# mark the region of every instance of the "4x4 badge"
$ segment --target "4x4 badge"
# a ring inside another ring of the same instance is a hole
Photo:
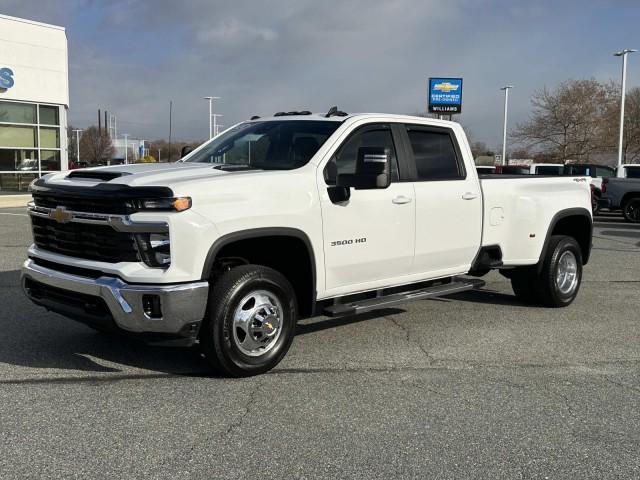
[[[64,207],[63,206],[59,206],[49,212],[49,217],[53,219],[57,222],[62,224],[67,223],[72,220],[73,214]]]

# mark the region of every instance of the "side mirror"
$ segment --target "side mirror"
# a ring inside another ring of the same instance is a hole
[[[337,176],[336,186],[347,188],[352,187],[356,189],[384,189],[389,187],[391,178],[390,173],[390,165],[391,153],[388,148],[380,147],[360,147],[358,151],[355,174],[341,174]]]
[[[185,157],[186,156],[194,150],[191,146],[185,145],[187,146],[182,147],[181,152],[181,158]]]

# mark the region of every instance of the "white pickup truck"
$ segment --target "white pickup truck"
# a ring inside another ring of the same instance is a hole
[[[326,115],[290,112],[237,124],[173,164],[142,164],[78,170],[47,175],[32,184],[33,201],[29,207],[34,239],[22,272],[23,289],[33,302],[102,330],[114,330],[139,336],[150,342],[178,345],[198,345],[213,367],[233,377],[263,373],[276,365],[290,348],[298,319],[319,314],[334,316],[355,314],[404,302],[463,291],[483,285],[477,278],[496,268],[509,279],[519,300],[551,307],[568,306],[576,297],[593,238],[589,183],[584,177],[478,176],[465,134],[458,123],[390,114],[346,114],[333,108]]]

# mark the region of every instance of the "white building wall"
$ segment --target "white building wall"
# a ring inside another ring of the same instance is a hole
[[[59,107],[59,122],[60,126],[59,145],[60,169],[67,170],[68,164],[67,118],[69,102],[67,37],[64,27],[45,24],[29,20],[0,15],[0,69],[8,69],[12,71],[13,84],[8,88],[0,88],[0,101],[53,105]],[[11,174],[2,167],[4,177]],[[0,148],[10,148],[6,145],[0,145]]]
[[[67,42],[65,28],[12,17],[0,15],[0,68],[7,67],[13,70],[14,86],[0,93],[0,99],[39,102],[63,105],[68,109],[69,101]]]

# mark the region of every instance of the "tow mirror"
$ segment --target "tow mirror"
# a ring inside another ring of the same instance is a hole
[[[187,145],[185,146],[183,146],[181,150],[181,158],[185,157],[186,156],[193,151],[193,148],[191,146]]]
[[[352,187],[356,189],[384,189],[390,186],[390,164],[391,154],[390,149],[382,147],[360,147],[358,151],[355,174],[341,174],[337,176],[337,186],[347,188]]]

